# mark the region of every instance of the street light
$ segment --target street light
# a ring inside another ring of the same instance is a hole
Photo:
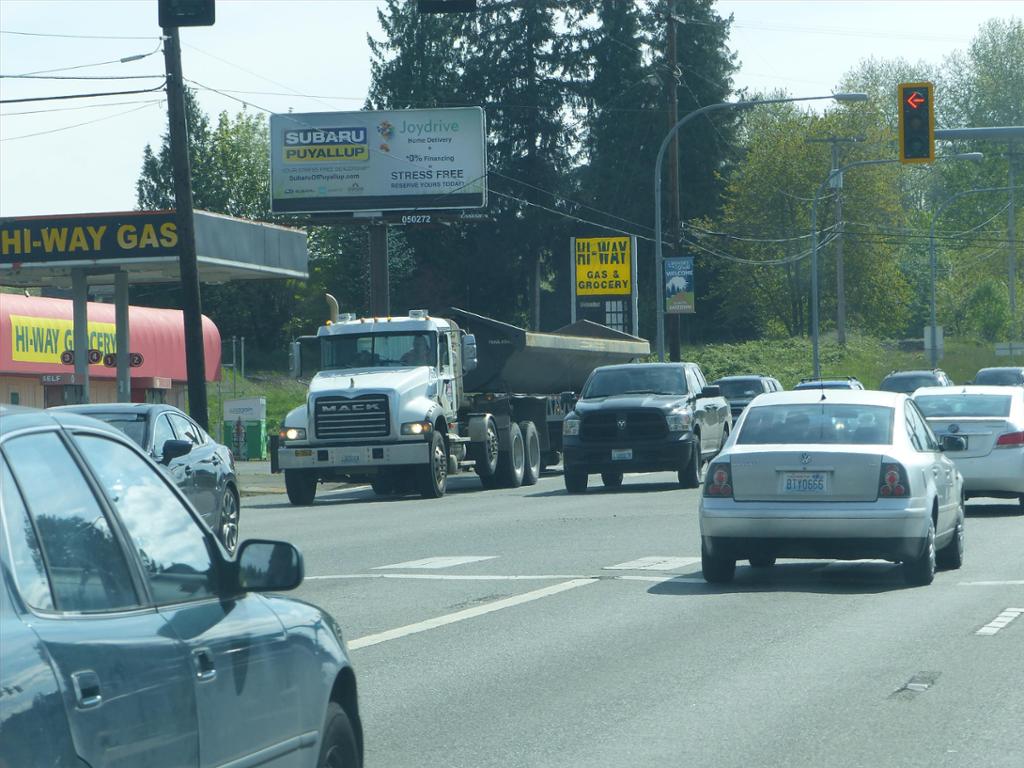
[[[937,327],[937,261],[935,245],[935,226],[939,217],[945,208],[958,199],[967,195],[976,193],[1010,191],[1012,186],[975,188],[956,193],[946,198],[938,207],[933,215],[929,232],[929,250],[931,277],[930,328],[930,361],[933,368],[938,366]]]
[[[656,160],[654,184],[655,222],[655,249],[656,271],[655,284],[657,301],[656,305],[657,333],[657,352],[659,361],[663,362],[665,358],[665,317],[663,293],[664,289],[661,197],[662,177],[661,170],[667,147],[682,126],[696,117],[715,111],[731,108],[748,108],[763,105],[818,100],[833,100],[846,103],[867,101],[869,97],[866,93],[840,93],[824,96],[745,100],[710,104],[689,113],[679,120],[668,132],[660,145]],[[673,242],[677,242],[678,233],[674,233]]]
[[[811,328],[813,376],[820,379],[819,285],[818,274],[818,248],[817,207],[821,194],[835,177],[841,179],[844,172],[853,168],[866,166],[896,164],[900,162],[898,158],[856,161],[831,171],[819,186],[813,197],[811,215],[812,244],[811,253]],[[936,157],[936,162],[944,160],[969,160],[978,163],[984,156],[979,151]]]

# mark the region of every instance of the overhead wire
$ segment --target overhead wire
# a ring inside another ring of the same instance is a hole
[[[103,97],[108,96],[131,95],[156,92],[164,89],[166,85],[166,79],[165,82],[153,88],[78,94],[71,94],[55,96],[41,97],[34,97],[11,99],[0,99],[0,104],[7,104],[50,101]]]
[[[26,77],[95,67],[121,63],[127,63],[141,60],[153,55],[162,49],[162,43],[156,46],[153,51],[145,54],[141,54],[123,57],[116,59],[88,64],[84,64],[67,67],[21,73],[10,77]]]
[[[0,142],[4,142],[24,139],[47,135],[72,129],[123,116],[135,112],[139,111],[155,104],[163,104],[163,99],[153,100],[144,105],[110,115],[106,115],[95,119],[57,128],[36,132],[14,136],[7,136],[0,138]]]
[[[116,40],[162,40],[164,36],[132,36],[110,35],[93,35],[49,33],[9,30],[4,30],[0,29],[0,34],[23,36],[55,38],[72,39],[93,39]]]
[[[27,110],[12,112],[4,112],[0,113],[0,118],[6,117],[48,113],[70,111],[77,111],[87,109],[92,109],[115,106],[120,106],[133,104],[150,103],[149,100],[131,100],[127,101],[122,101],[83,105],[71,107],[57,107],[49,109]]]

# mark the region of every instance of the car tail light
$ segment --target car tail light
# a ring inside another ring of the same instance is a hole
[[[997,440],[996,447],[1000,448],[1024,446],[1024,431],[1019,432],[1012,432],[1001,435]]]
[[[909,495],[909,483],[907,474],[905,469],[901,464],[893,462],[882,462],[879,481],[879,498],[900,498]]]
[[[716,498],[731,498],[733,494],[731,471],[731,464],[722,462],[720,463],[711,464],[707,470],[704,485],[704,496]]]

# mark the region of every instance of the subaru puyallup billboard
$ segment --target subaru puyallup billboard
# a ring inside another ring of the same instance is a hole
[[[486,206],[486,166],[484,112],[478,107],[440,109],[276,114],[270,117],[271,149],[271,210],[276,213],[301,213],[478,208]]]

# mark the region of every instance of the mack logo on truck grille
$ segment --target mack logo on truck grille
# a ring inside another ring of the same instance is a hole
[[[355,398],[327,395],[319,397],[314,404],[314,422],[316,437],[321,440],[357,440],[384,437],[390,434],[390,421],[388,400],[386,396],[377,394],[360,396]]]

